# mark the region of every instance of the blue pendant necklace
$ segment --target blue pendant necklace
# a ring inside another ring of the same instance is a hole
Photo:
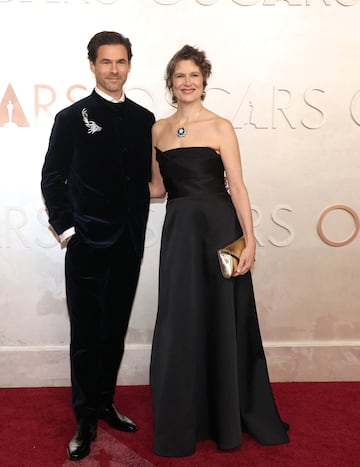
[[[186,128],[182,126],[177,129],[176,134],[179,137],[183,137],[187,134],[187,130]]]
[[[187,119],[183,125],[182,126],[179,120],[179,126],[176,131],[176,135],[179,137],[184,137],[188,132],[188,131],[185,125],[186,125],[191,122],[190,121],[194,120],[198,120],[198,119],[203,108],[201,106],[201,108],[194,116]]]

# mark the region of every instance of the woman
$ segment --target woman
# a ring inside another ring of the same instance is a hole
[[[166,85],[177,108],[173,116],[157,121],[153,127],[153,176],[150,185],[151,198],[168,195],[167,208],[162,237],[159,284],[159,306],[154,335],[150,374],[154,411],[155,435],[155,451],[158,455],[176,457],[191,455],[195,450],[197,440],[214,439],[221,450],[232,449],[242,444],[242,432],[247,432],[263,444],[279,444],[288,442],[287,425],[281,421],[272,394],[258,324],[250,270],[254,263],[256,246],[249,197],[243,181],[239,149],[236,135],[230,122],[203,107],[206,84],[211,72],[211,65],[202,51],[185,44],[168,63],[166,74]],[[242,252],[238,266],[231,279],[223,279],[215,252],[244,234],[247,245]],[[224,170],[228,181],[229,194],[224,186]]]

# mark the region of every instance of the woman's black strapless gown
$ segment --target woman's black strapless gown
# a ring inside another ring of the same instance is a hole
[[[251,277],[251,273],[230,280],[222,278],[217,257],[217,249],[238,238],[242,233],[232,202],[224,186],[224,169],[220,156],[210,147],[189,147],[164,151],[157,150],[157,158],[168,195],[167,205],[161,244],[158,311],[153,342],[150,372],[150,380],[153,400],[155,431],[154,448],[158,455],[175,457],[191,455],[195,450],[197,440],[214,439],[220,449],[229,450],[242,444],[242,432],[246,432],[263,444],[279,444],[288,442],[287,427],[281,420],[273,397],[259,329]]]

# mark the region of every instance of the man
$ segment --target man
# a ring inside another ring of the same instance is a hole
[[[125,96],[123,88],[131,68],[132,49],[130,41],[119,33],[105,31],[96,34],[88,43],[88,59],[97,84],[91,95],[73,104],[56,115],[42,172],[41,188],[49,215],[49,223],[58,235],[60,243],[67,248],[65,260],[66,295],[69,312],[71,332],[70,353],[73,410],[77,421],[77,431],[67,447],[70,460],[79,460],[90,454],[90,443],[96,438],[97,420],[102,419],[115,429],[134,432],[138,428],[131,420],[118,412],[113,403],[117,376],[124,350],[124,342],[139,275],[149,207],[149,193],[148,186],[151,168],[151,128],[154,122],[154,115]]]

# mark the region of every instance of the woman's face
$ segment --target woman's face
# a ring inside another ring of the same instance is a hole
[[[203,84],[204,80],[200,69],[193,60],[181,60],[176,65],[172,78],[172,87],[173,93],[176,98],[178,103],[180,102],[189,103],[198,100],[200,100],[204,90],[204,86]]]

